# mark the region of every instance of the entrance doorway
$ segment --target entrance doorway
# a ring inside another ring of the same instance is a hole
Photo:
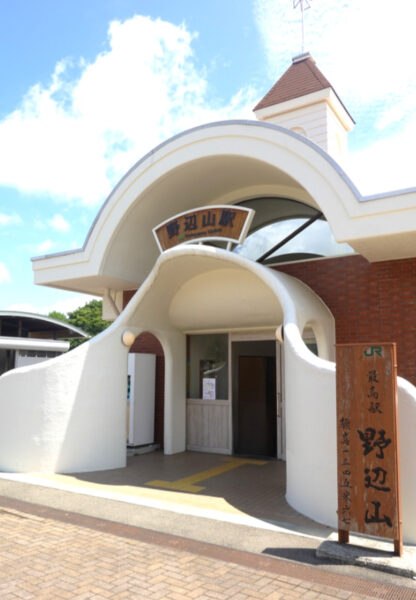
[[[161,344],[157,338],[152,334],[148,332],[142,332],[135,340],[129,351],[130,354],[140,354],[155,355],[155,361],[154,391],[152,393],[153,397],[151,401],[152,407],[148,406],[145,412],[152,411],[153,416],[153,425],[148,424],[153,430],[151,434],[152,443],[157,444],[162,450],[164,443],[164,385],[165,367],[164,352]],[[139,390],[139,395],[143,392],[143,382],[137,381],[137,385]],[[134,391],[129,389],[131,395]],[[142,443],[149,443],[146,436],[146,442]],[[128,414],[130,413],[129,406],[128,408]],[[143,406],[140,410],[143,412]],[[130,428],[128,423],[128,431]]]
[[[233,427],[234,453],[253,456],[276,457],[278,437],[277,427],[278,391],[280,387],[280,363],[277,371],[276,341],[271,340],[232,341],[232,369]]]

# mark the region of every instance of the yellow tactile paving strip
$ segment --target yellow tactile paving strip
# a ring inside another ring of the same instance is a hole
[[[128,457],[127,468],[91,473],[79,473],[66,475],[38,473],[16,474],[0,474],[0,478],[64,491],[92,496],[190,515],[267,529],[283,529],[320,537],[327,537],[329,532],[292,509],[285,501],[285,465],[279,461],[256,460],[190,452],[168,456],[159,451],[150,454]]]
[[[196,506],[203,509],[218,510],[229,513],[244,514],[231,505],[223,498],[182,493],[174,488],[170,491],[161,489],[154,489],[143,486],[130,486],[110,485],[83,481],[74,476],[68,475],[32,473],[27,475],[38,483],[45,481],[52,483],[58,483],[69,489],[82,491],[88,490],[90,491],[95,490],[101,494],[113,497],[120,496],[130,496],[133,498],[149,499],[168,504],[180,504],[186,506]],[[156,480],[152,484],[156,487]],[[171,482],[164,482],[163,483],[168,484]]]
[[[205,486],[196,486],[195,483],[207,480],[236,468],[249,464],[262,466],[267,464],[267,461],[262,461],[247,459],[226,458],[228,459],[220,459],[224,462],[218,466],[174,481],[158,480],[147,481],[145,485],[187,492],[197,493],[205,489]]]

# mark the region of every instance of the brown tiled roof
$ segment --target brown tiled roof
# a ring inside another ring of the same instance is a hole
[[[255,105],[254,111],[271,106],[318,91],[329,88],[333,89],[331,85],[317,67],[309,52],[307,54],[294,58],[292,64],[289,68],[256,106]]]

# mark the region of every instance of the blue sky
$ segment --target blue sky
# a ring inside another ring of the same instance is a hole
[[[89,299],[83,296],[33,285],[30,257],[80,247],[99,208],[118,180],[145,152],[173,134],[200,123],[230,118],[252,118],[252,108],[289,66],[293,56],[301,52],[300,17],[291,0],[212,0],[208,3],[182,0],[0,0],[0,201],[0,308],[46,312],[54,309],[67,312]],[[411,0],[395,3],[385,0],[311,0],[311,8],[305,12],[306,48],[310,52],[358,124],[350,135],[350,160],[347,170],[363,194],[416,186],[412,151],[416,134],[416,71],[414,53],[413,17],[416,11]]]

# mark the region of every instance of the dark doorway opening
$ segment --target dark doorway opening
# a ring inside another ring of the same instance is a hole
[[[276,457],[277,447],[277,412],[276,389],[276,342],[271,340],[263,341],[232,342],[233,399],[233,429],[234,453],[253,456]]]

